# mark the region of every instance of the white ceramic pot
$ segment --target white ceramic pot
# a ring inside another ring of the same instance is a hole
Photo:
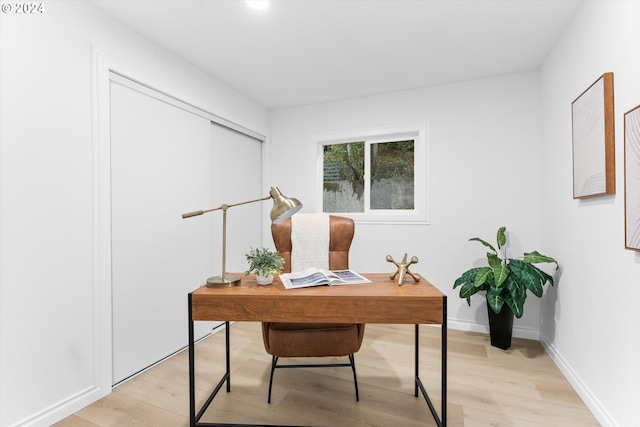
[[[265,276],[257,275],[256,277],[258,285],[270,285],[273,281],[273,275]]]

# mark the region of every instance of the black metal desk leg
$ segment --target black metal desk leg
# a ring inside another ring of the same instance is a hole
[[[226,383],[226,391],[229,392],[231,391],[230,380],[230,326],[229,321],[225,321],[225,329],[226,351],[226,374],[227,378]]]
[[[441,414],[442,426],[446,427],[447,417],[447,298],[446,294],[443,298],[443,315],[441,333],[442,333],[441,354],[442,359],[441,364],[441,391],[442,395],[441,400]]]
[[[418,397],[418,393],[419,387],[418,388],[419,370],[419,324],[415,324],[415,342],[414,346],[415,350],[415,377],[416,381],[414,381],[415,383],[415,397]]]
[[[441,332],[442,339],[441,344],[441,410],[439,416],[419,376],[419,325],[415,324],[415,396],[418,397],[418,389],[421,392],[438,427],[446,427],[447,421],[447,324],[446,295],[443,301],[443,316]]]
[[[189,363],[189,402],[190,426],[195,427],[196,423],[195,392],[195,357],[194,334],[194,323],[192,319],[192,294],[188,293],[188,331]]]
[[[195,344],[194,323],[192,313],[192,293],[188,294],[188,305],[189,321],[188,323],[189,341],[189,409],[190,427],[205,426],[220,426],[228,424],[204,423],[200,423],[199,421],[225,382],[227,385],[227,392],[230,392],[230,334],[229,321],[224,322],[226,330],[225,334],[226,348],[226,371],[201,408],[197,411],[195,401]]]

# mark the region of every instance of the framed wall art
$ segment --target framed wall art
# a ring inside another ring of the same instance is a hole
[[[625,248],[640,251],[640,105],[625,113],[624,118],[624,160],[625,192]]]
[[[572,104],[572,136],[573,158],[573,199],[585,198],[607,194],[615,194],[615,162],[613,84],[613,73],[609,72],[604,74],[578,97]]]

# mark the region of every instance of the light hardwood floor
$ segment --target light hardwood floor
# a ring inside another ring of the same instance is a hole
[[[267,404],[270,357],[263,349],[260,323],[237,323],[231,326],[232,365],[231,394],[221,390],[201,422],[214,422],[338,426],[424,426],[435,425],[424,399],[413,396],[414,329],[412,325],[367,325],[362,349],[355,355],[361,399],[356,403],[351,370],[347,368],[284,369],[275,371],[272,404]],[[511,349],[505,351],[491,347],[487,335],[449,329],[448,342],[448,425],[469,427],[492,426],[563,426],[599,426],[597,422],[538,342],[514,338]],[[188,425],[188,355],[185,351],[115,388],[110,395],[58,423],[55,427],[127,426],[179,427]],[[218,333],[196,345],[196,388],[199,407],[222,374],[224,367],[224,333]],[[440,406],[440,327],[421,326],[421,377],[439,412]]]

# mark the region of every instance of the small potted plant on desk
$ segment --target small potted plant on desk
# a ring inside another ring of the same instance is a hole
[[[267,248],[251,248],[249,253],[245,254],[247,260],[249,264],[249,269],[245,272],[245,276],[256,272],[257,283],[261,285],[267,285],[272,283],[273,279],[273,275],[281,272],[284,264],[284,260],[278,253]]]
[[[518,319],[523,315],[525,302],[527,295],[527,290],[541,298],[543,294],[543,286],[549,281],[553,287],[553,277],[538,268],[533,264],[542,263],[556,263],[556,271],[559,267],[556,260],[537,252],[525,253],[521,259],[506,258],[506,227],[500,227],[497,233],[497,251],[492,245],[477,237],[468,240],[477,241],[491,250],[487,254],[488,266],[475,268],[465,271],[455,282],[453,288],[461,286],[459,294],[461,298],[465,298],[470,306],[470,297],[480,291],[485,291],[489,318],[491,345],[505,350],[510,348],[514,314]]]

